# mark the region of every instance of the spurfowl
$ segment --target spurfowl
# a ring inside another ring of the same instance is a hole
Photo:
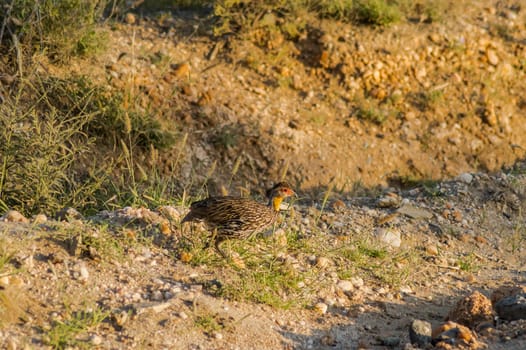
[[[224,257],[228,257],[219,247],[221,242],[228,239],[247,239],[268,227],[276,221],[283,199],[296,194],[286,182],[280,182],[266,192],[269,201],[267,206],[247,198],[242,198],[229,196],[217,197],[211,197],[191,204],[190,211],[183,219],[180,223],[195,221],[204,221],[213,233],[209,243],[214,242],[216,250]]]

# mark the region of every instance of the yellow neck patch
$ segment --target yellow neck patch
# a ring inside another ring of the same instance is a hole
[[[279,211],[280,210],[280,206],[283,200],[283,198],[281,197],[274,197],[272,200],[272,206],[275,211]]]

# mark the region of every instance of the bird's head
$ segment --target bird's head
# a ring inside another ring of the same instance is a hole
[[[294,191],[288,183],[284,182],[279,182],[267,191],[266,194],[269,199],[269,203],[273,208],[274,210],[279,211],[280,205],[284,198],[286,198],[295,195]]]

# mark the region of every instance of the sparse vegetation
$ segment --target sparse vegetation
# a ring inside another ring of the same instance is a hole
[[[516,37],[525,25],[514,14],[523,15],[524,9],[501,9],[489,2],[462,16],[462,25],[451,22],[460,12],[449,15],[452,3],[435,0],[262,0],[146,0],[136,9],[122,2],[66,0],[55,1],[15,0],[0,6],[0,52],[0,215],[14,208],[27,216],[20,222],[0,221],[0,347],[88,348],[100,347],[205,348],[227,344],[245,349],[249,339],[237,344],[255,325],[274,331],[273,348],[327,345],[358,330],[372,336],[388,334],[405,341],[407,320],[396,315],[442,319],[445,304],[463,290],[494,288],[501,278],[516,281],[525,245],[524,202],[524,140],[519,117],[526,107],[523,96],[525,60]],[[299,194],[270,237],[224,242],[224,250],[232,253],[232,259],[224,259],[208,246],[209,232],[179,224],[191,201],[211,195],[242,195],[264,200],[263,186],[282,179],[294,183]],[[58,222],[51,217],[66,205],[78,209],[87,219]],[[374,235],[379,227],[400,234],[401,247],[393,247]],[[517,165],[506,174],[476,174],[477,168],[495,169],[515,161]],[[388,187],[401,197],[384,207],[379,204]],[[496,120],[490,124],[476,108],[492,106]],[[98,26],[117,8],[120,17],[110,25]],[[466,171],[472,174],[453,181],[434,181]],[[43,222],[30,216],[45,212]],[[258,322],[242,322],[252,316]]]
[[[401,19],[402,15],[396,4],[391,4],[386,0],[356,0],[354,9],[357,20],[366,24],[370,24],[383,26],[398,22]]]
[[[29,0],[14,0],[9,4],[5,4],[0,16],[1,31],[0,36],[0,43],[3,47],[5,52],[11,53],[15,58],[18,54],[19,61],[29,59],[34,53],[44,52],[56,61],[65,61],[73,55],[81,55],[96,54],[104,45],[104,34],[96,26],[101,18],[107,2],[94,0],[83,1],[79,0],[41,1]]]
[[[47,344],[56,349],[64,349],[71,346],[74,346],[82,348],[90,348],[90,343],[86,340],[79,339],[78,336],[89,331],[94,329],[98,326],[109,316],[109,312],[102,310],[95,306],[91,311],[84,311],[72,312],[65,316],[63,321],[57,320],[55,321],[46,335],[47,339]]]

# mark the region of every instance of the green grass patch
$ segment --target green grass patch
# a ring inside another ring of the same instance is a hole
[[[359,22],[373,25],[384,26],[392,24],[400,21],[402,17],[402,13],[398,7],[394,2],[390,2],[386,0],[356,0],[354,3],[354,14]]]
[[[471,253],[466,255],[459,257],[457,261],[457,265],[459,266],[460,270],[467,272],[473,272],[477,271],[480,267],[477,262],[477,258],[475,254]]]
[[[80,311],[71,313],[64,321],[55,321],[49,331],[47,331],[45,338],[48,345],[55,349],[65,349],[69,347],[87,348],[91,347],[90,343],[85,340],[79,340],[78,336],[89,331],[94,329],[99,325],[110,315],[110,311],[104,311],[99,308],[96,308],[92,311]]]
[[[151,111],[124,107],[128,104],[124,94],[112,93],[104,87],[93,84],[86,77],[74,77],[67,79],[34,76],[33,81],[22,80],[0,107],[0,207],[15,209],[27,214],[43,212],[49,215],[66,206],[71,206],[79,209],[106,208],[111,198],[124,199],[117,205],[149,202],[146,195],[157,200],[168,190],[166,179],[161,179],[155,168],[148,168],[136,160],[138,155],[145,155],[152,159],[157,157],[157,150],[165,150],[174,146],[176,142],[175,132],[161,124]],[[100,150],[108,150],[103,157]]]
[[[300,306],[308,301],[302,298],[303,293],[299,283],[304,281],[305,275],[295,270],[283,262],[268,260],[262,261],[258,259],[247,264],[247,268],[239,271],[237,275],[230,279],[221,281],[221,285],[216,294],[233,300],[245,300],[269,305],[278,308],[285,309]]]

